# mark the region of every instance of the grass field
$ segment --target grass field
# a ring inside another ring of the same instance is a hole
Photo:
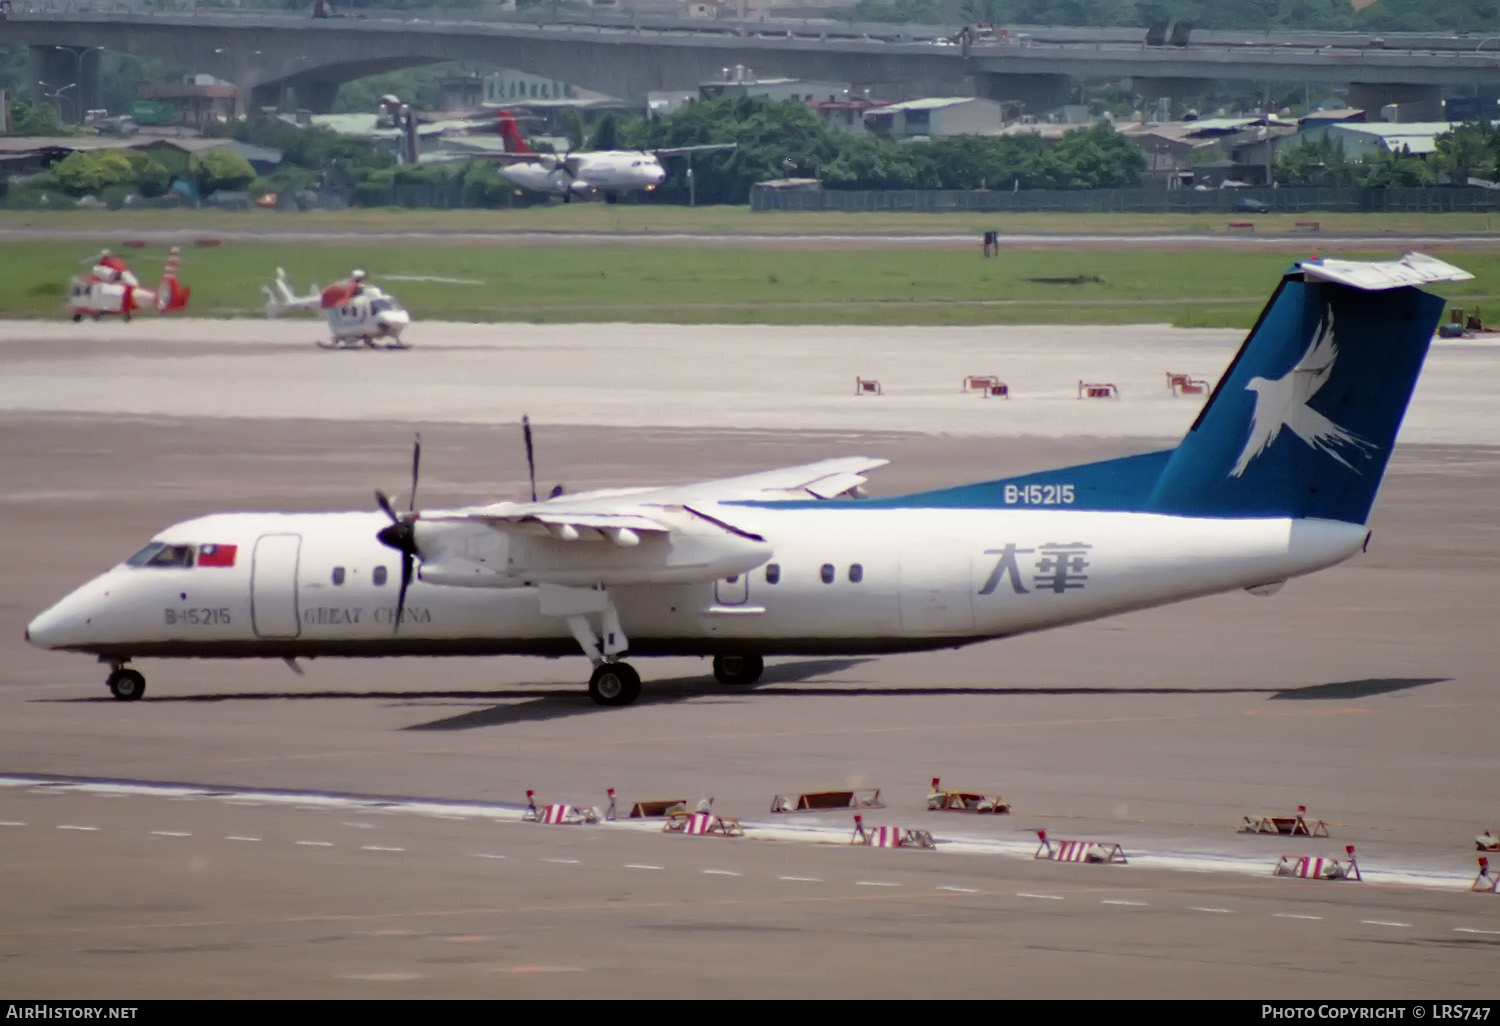
[[[261,316],[264,308],[260,290],[282,265],[299,293],[312,283],[329,284],[359,265],[410,308],[416,318],[482,321],[824,324],[1170,323],[1182,326],[1249,326],[1290,260],[1285,254],[1237,251],[1015,251],[987,261],[965,250],[842,250],[553,246],[522,249],[440,246],[292,246],[268,242],[185,248],[181,277],[194,291],[189,313],[199,316]],[[59,317],[66,280],[86,269],[87,249],[78,243],[19,243],[0,245],[0,316]],[[1500,252],[1449,254],[1477,278],[1445,291],[1457,305],[1490,307],[1500,319]],[[164,245],[124,251],[142,282],[155,283],[167,253]],[[1364,255],[1390,257],[1389,250]]]
[[[95,232],[103,239],[131,229],[236,230],[322,230],[329,231],[372,230],[456,232],[546,231],[561,232],[695,232],[709,234],[975,234],[991,228],[1012,233],[1228,233],[1228,221],[1252,220],[1258,233],[1296,232],[1296,221],[1318,220],[1323,233],[1380,235],[1384,233],[1454,235],[1500,232],[1500,214],[1380,214],[1348,213],[1245,215],[1203,214],[1089,214],[1047,213],[971,214],[750,212],[746,207],[715,206],[693,209],[667,205],[579,203],[510,210],[466,210],[444,211],[387,208],[349,212],[282,213],[263,211],[0,211],[0,228],[62,229]]]

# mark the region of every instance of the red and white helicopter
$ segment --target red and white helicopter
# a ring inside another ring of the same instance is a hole
[[[367,282],[364,270],[353,271],[349,280],[336,283],[321,290],[314,284],[307,295],[297,296],[288,283],[284,269],[277,267],[274,287],[262,287],[268,317],[274,317],[286,309],[320,310],[329,326],[331,336],[328,341],[318,341],[318,347],[330,349],[367,347],[385,349],[408,349],[399,336],[411,324],[411,315],[394,297]]]
[[[76,323],[88,315],[96,321],[106,315],[118,315],[128,322],[134,312],[153,309],[164,314],[185,308],[192,290],[179,282],[177,275],[180,264],[180,249],[174,246],[170,251],[161,282],[155,290],[144,287],[122,259],[106,249],[97,256],[90,273],[71,278],[66,309]]]

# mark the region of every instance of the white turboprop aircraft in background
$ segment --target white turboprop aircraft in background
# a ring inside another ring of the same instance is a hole
[[[666,179],[666,173],[660,158],[695,153],[736,149],[737,143],[707,144],[640,151],[609,150],[547,154],[534,152],[519,132],[515,117],[510,110],[500,110],[495,124],[506,147],[501,174],[514,184],[526,190],[562,197],[564,201],[601,195],[609,202],[615,202],[622,193],[633,191],[653,191]]]
[[[26,637],[35,646],[93,654],[113,667],[107,685],[120,700],[140,698],[146,679],[126,663],[136,657],[406,656],[585,653],[593,665],[588,692],[598,704],[625,705],[639,697],[642,682],[625,656],[710,655],[718,681],[744,685],[758,680],[766,655],[881,653],[955,647],[1222,592],[1272,593],[1289,578],[1332,566],[1360,552],[1369,540],[1366,521],[1444,302],[1416,286],[1472,277],[1441,261],[1411,253],[1398,262],[1304,260],[1292,266],[1182,442],[1173,449],[893,498],[853,499],[877,459],[849,458],[693,485],[613,490],[419,513],[415,504],[420,445],[413,451],[412,498],[404,514],[377,492],[381,512],[215,514],[170,526],[128,560],[73,592],[29,623]]]

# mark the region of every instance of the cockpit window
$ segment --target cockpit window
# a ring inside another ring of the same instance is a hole
[[[172,545],[156,542],[152,542],[127,560],[127,564],[133,566],[190,568],[194,566],[194,545]]]
[[[376,299],[370,303],[370,309],[372,313],[377,313],[388,312],[392,310],[392,305],[390,301],[385,299]]]

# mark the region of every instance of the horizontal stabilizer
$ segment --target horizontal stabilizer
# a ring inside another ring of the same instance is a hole
[[[1335,259],[1312,259],[1298,262],[1297,267],[1308,281],[1325,281],[1369,291],[1375,291],[1447,281],[1460,281],[1473,279],[1472,274],[1445,262],[1419,253],[1408,253],[1397,261],[1358,261]]]

